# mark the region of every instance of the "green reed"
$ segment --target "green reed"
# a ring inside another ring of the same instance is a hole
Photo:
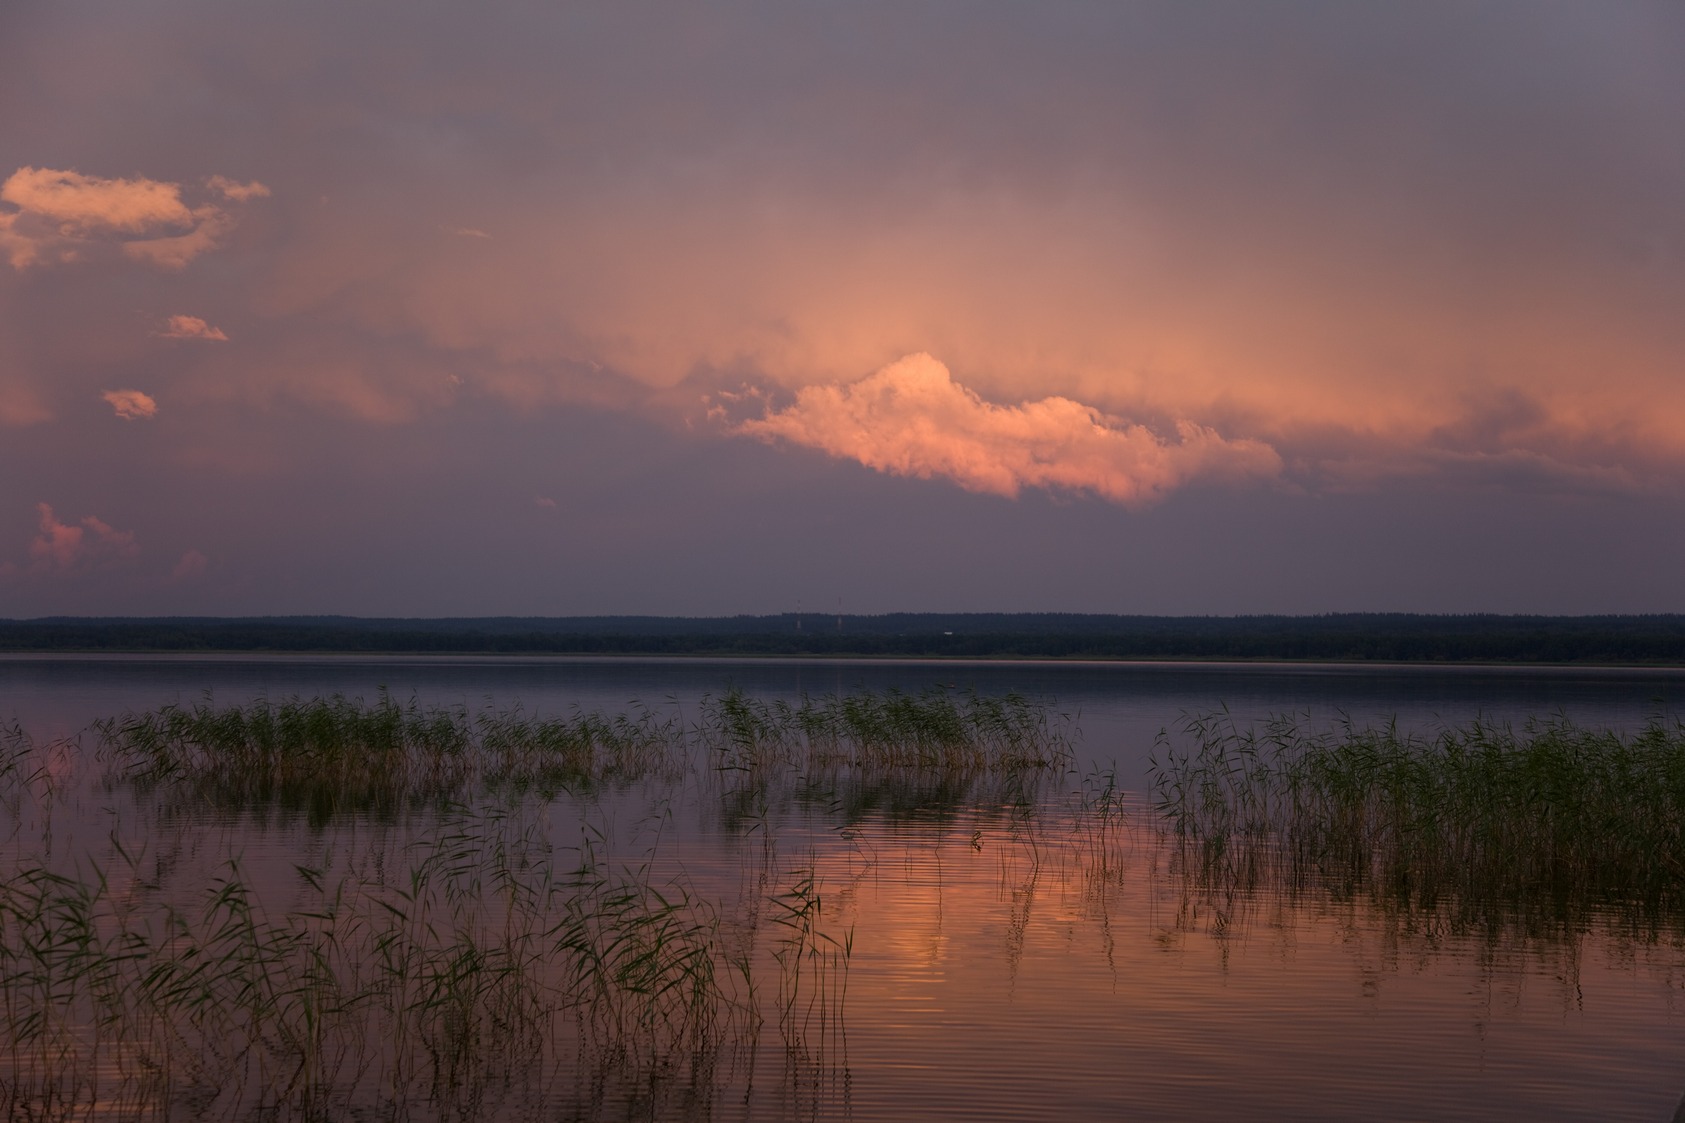
[[[341,811],[389,812],[408,800],[445,800],[481,788],[581,791],[658,774],[678,775],[704,753],[718,770],[760,773],[787,766],[927,771],[946,775],[1007,774],[1049,769],[1070,759],[1067,720],[1050,716],[1045,706],[1015,694],[861,692],[788,702],[754,699],[735,689],[703,699],[696,723],[647,708],[616,715],[577,711],[566,717],[541,717],[520,711],[470,713],[465,707],[426,707],[381,693],[372,704],[340,696],[217,706],[209,700],[125,715],[95,725],[99,753],[123,779],[146,785],[168,784],[222,804],[303,806],[319,820]]]
[[[530,1103],[554,1071],[581,1064],[624,1080],[701,1080],[723,1055],[752,1048],[762,1024],[755,977],[764,968],[778,972],[780,997],[819,990],[828,1028],[840,1021],[848,942],[832,939],[819,923],[820,897],[812,870],[794,871],[790,887],[758,898],[750,922],[799,923],[798,956],[759,961],[742,951],[743,939],[681,877],[657,878],[650,864],[612,867],[589,839],[560,862],[533,823],[518,823],[504,808],[454,808],[402,867],[296,868],[295,901],[281,914],[259,903],[251,874],[232,859],[193,902],[165,901],[143,875],[144,856],[123,853],[115,869],[77,876],[24,861],[0,887],[0,1009],[9,1031],[0,1064],[0,1111],[7,1118],[74,1118],[110,1113],[127,1118],[332,1118],[359,1111],[471,1118],[495,1114],[503,1096]],[[777,1013],[785,1047],[810,1052],[806,1027],[783,1004]]]
[[[1068,762],[1072,751],[1067,719],[1050,715],[1046,706],[1014,692],[999,697],[932,689],[914,695],[894,689],[881,693],[868,691],[765,702],[733,689],[717,698],[706,698],[697,731],[704,745],[716,753],[719,768],[751,770],[776,766],[837,764],[876,769],[918,769],[955,773],[1000,772],[1049,768]]]
[[[705,1099],[718,1067],[753,1062],[764,1024],[775,1028],[788,1064],[817,1073],[841,1044],[853,928],[838,932],[815,862],[787,870],[772,857],[729,911],[650,858],[628,865],[609,861],[607,837],[589,825],[579,846],[559,851],[526,815],[568,790],[588,813],[595,792],[652,777],[673,783],[695,774],[749,777],[750,787],[783,770],[804,797],[854,805],[856,818],[886,800],[912,800],[908,814],[956,808],[985,789],[1002,808],[1026,806],[1026,784],[1070,756],[1066,722],[1020,696],[885,692],[767,702],[734,691],[705,699],[690,723],[675,708],[553,717],[343,697],[171,705],[98,723],[93,736],[108,779],[162,795],[147,833],[162,849],[197,848],[203,809],[307,807],[319,827],[339,819],[352,839],[383,813],[414,806],[429,838],[400,856],[362,850],[333,857],[335,834],[314,833],[331,855],[293,869],[290,891],[231,857],[195,898],[167,885],[163,860],[123,851],[103,869],[67,868],[43,832],[41,855],[13,854],[0,889],[0,1012],[8,1029],[0,1062],[0,1110],[9,1118],[336,1118],[357,1112],[475,1119],[532,1098],[561,1074],[646,1097],[684,1088]],[[39,813],[54,796],[42,751],[18,730],[0,733],[0,787]],[[74,744],[52,746],[72,764]]]
[[[1310,734],[1286,718],[1243,731],[1221,714],[1188,723],[1191,748],[1176,750],[1165,740],[1153,768],[1158,805],[1201,875],[1238,884],[1364,892],[1395,908],[1444,913],[1474,925],[1510,919],[1530,927],[1583,924],[1594,912],[1652,929],[1685,918],[1685,727],[1654,722],[1634,735],[1579,728],[1564,720],[1529,723],[1520,730],[1481,721],[1427,736],[1402,734],[1394,725]]]
[[[383,691],[372,704],[339,695],[218,707],[208,699],[192,705],[172,705],[95,724],[100,754],[126,779],[148,785],[177,784],[223,804],[275,803],[310,807],[320,818],[342,810],[386,811],[407,799],[449,799],[479,787],[564,789],[637,778],[673,765],[685,742],[679,719],[646,709],[613,716],[575,711],[570,717],[542,718],[518,710],[470,714],[465,707],[423,707],[414,700],[402,704]]]

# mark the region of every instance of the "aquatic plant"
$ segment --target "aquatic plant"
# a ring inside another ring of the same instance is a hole
[[[1401,733],[1395,725],[1311,733],[1285,717],[1242,730],[1220,714],[1188,721],[1189,749],[1163,740],[1153,766],[1156,798],[1191,867],[1210,882],[1368,894],[1389,907],[1440,913],[1468,925],[1514,922],[1531,927],[1575,927],[1599,913],[1651,929],[1685,919],[1685,727],[1653,722],[1635,735],[1584,729],[1562,720],[1529,723],[1521,729],[1481,721],[1428,736]]]
[[[218,706],[210,700],[166,706],[95,723],[98,753],[118,780],[150,787],[163,787],[223,806],[279,806],[306,810],[318,823],[347,810],[386,815],[412,802],[448,800],[478,790],[584,791],[661,774],[677,776],[703,755],[717,772],[740,772],[754,782],[779,769],[918,770],[950,777],[1013,774],[1050,769],[1071,755],[1066,720],[1050,717],[1046,706],[1012,693],[1001,697],[933,691],[920,694],[859,692],[790,702],[757,700],[735,689],[704,698],[695,724],[686,725],[677,712],[638,707],[617,715],[576,710],[567,717],[540,717],[519,710],[471,713],[464,707],[425,707],[380,693],[372,704],[340,695]]]
[[[536,826],[495,805],[453,807],[405,866],[389,870],[382,854],[342,860],[337,868],[296,866],[295,902],[281,913],[262,903],[253,877],[233,858],[195,899],[169,900],[143,874],[145,856],[121,850],[116,868],[75,874],[24,861],[0,886],[0,1011],[9,1030],[0,1063],[0,1113],[7,1118],[68,1118],[110,1113],[126,1118],[326,1118],[359,1112],[469,1119],[495,1114],[502,1096],[529,1103],[563,1070],[611,1074],[617,1082],[706,1083],[722,1056],[752,1050],[764,1017],[756,994],[779,994],[778,1018],[787,1048],[808,1051],[807,1028],[789,1015],[797,997],[816,992],[827,1031],[841,1023],[848,945],[821,927],[816,882],[809,870],[752,905],[752,918],[792,926],[794,958],[756,961],[710,905],[679,876],[658,877],[651,862],[614,867],[588,838],[561,867]],[[780,975],[777,987],[757,988],[754,975],[768,966]]]
[[[810,766],[843,764],[870,769],[918,769],[956,773],[997,772],[1051,768],[1067,761],[1072,752],[1067,718],[1050,716],[1047,706],[1016,693],[992,696],[934,688],[915,694],[892,689],[882,693],[866,691],[766,702],[748,697],[736,688],[704,700],[698,731],[703,744],[715,752],[717,768],[749,771],[782,764]]]

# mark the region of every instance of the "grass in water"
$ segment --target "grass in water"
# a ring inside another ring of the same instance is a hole
[[[1019,695],[866,693],[766,703],[734,690],[704,699],[694,722],[672,709],[551,717],[338,696],[219,706],[208,699],[114,718],[93,729],[108,777],[157,798],[177,836],[148,827],[160,855],[129,854],[111,834],[117,864],[91,870],[56,860],[46,831],[41,855],[18,853],[0,889],[0,1012],[8,1029],[0,1065],[0,1110],[9,1118],[336,1118],[363,1113],[473,1119],[538,1099],[564,1072],[595,1087],[633,1088],[629,1103],[684,1091],[705,1098],[721,1066],[753,1062],[763,1026],[774,1029],[789,1065],[816,1074],[840,1051],[853,928],[838,933],[814,861],[793,870],[768,864],[729,909],[701,896],[679,869],[609,861],[609,839],[587,814],[579,847],[556,851],[539,823],[557,791],[570,791],[587,810],[609,789],[651,777],[681,783],[687,775],[753,777],[793,770],[831,784],[846,773],[873,791],[901,774],[922,777],[920,791],[977,777],[1020,791],[1019,775],[1047,771],[1070,757],[1065,723]],[[307,809],[323,849],[313,865],[255,875],[232,857],[202,892],[185,896],[160,871],[201,839],[207,812],[276,807]],[[0,778],[21,828],[24,799],[50,822],[44,754],[16,729],[0,733]],[[336,854],[332,821],[355,841],[368,823],[407,807],[428,840],[398,857],[371,840]]]
[[[502,1108],[541,1102],[546,1084],[564,1069],[655,1089],[707,1083],[722,1060],[753,1052],[763,1023],[775,1023],[786,1050],[811,1056],[840,1023],[849,944],[821,927],[821,891],[811,869],[788,871],[788,885],[760,897],[747,920],[789,932],[769,956],[743,954],[743,936],[678,876],[659,878],[648,864],[616,868],[588,841],[559,863],[533,822],[518,822],[499,806],[455,809],[403,867],[388,868],[386,854],[341,859],[336,869],[296,867],[295,898],[282,913],[260,903],[253,878],[234,860],[192,902],[168,904],[142,874],[144,856],[122,853],[122,868],[76,876],[25,862],[0,887],[0,1011],[8,1031],[0,1066],[0,1114],[12,1119],[131,1118],[339,1118],[358,1113],[464,1119],[494,1117]],[[777,975],[777,985],[756,986],[763,970]],[[762,1012],[760,994],[778,1005]]]
[[[718,768],[751,770],[779,766],[845,765],[866,769],[922,770],[955,774],[1022,771],[1050,768],[1068,763],[1072,753],[1067,719],[1050,715],[1046,706],[1013,692],[999,697],[932,689],[915,695],[893,689],[881,694],[869,691],[766,702],[734,690],[704,701],[702,719],[697,729],[701,742],[716,754]]]
[[[1513,922],[1533,932],[1575,930],[1601,916],[1639,935],[1677,927],[1685,913],[1685,727],[1654,722],[1634,735],[1578,728],[1565,720],[1530,723],[1520,729],[1480,722],[1426,736],[1403,734],[1394,726],[1311,734],[1285,718],[1245,731],[1220,714],[1189,721],[1190,748],[1176,750],[1163,740],[1153,766],[1155,793],[1191,871],[1211,884],[1367,894],[1392,909],[1448,917],[1466,928]]]
[[[626,716],[576,711],[567,718],[543,718],[520,711],[472,714],[462,707],[422,707],[416,702],[400,703],[383,691],[372,704],[340,696],[216,707],[210,700],[128,715],[96,724],[99,752],[123,779],[145,785],[177,785],[192,797],[226,805],[279,805],[306,809],[319,821],[341,811],[387,814],[408,801],[452,799],[481,788],[573,790],[683,772],[699,754],[709,754],[716,770],[759,774],[784,768],[847,767],[865,770],[918,770],[952,776],[1048,770],[1070,759],[1066,721],[1050,718],[1045,707],[1018,695],[874,692],[766,702],[732,690],[703,698],[699,720],[688,725],[677,715],[639,707]]]

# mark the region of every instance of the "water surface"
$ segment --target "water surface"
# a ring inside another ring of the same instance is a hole
[[[1225,707],[1239,724],[1292,712],[1314,727],[1396,721],[1406,730],[1560,715],[1584,725],[1636,730],[1653,717],[1685,713],[1685,675],[1669,671],[1307,666],[567,659],[0,658],[0,720],[18,723],[40,743],[75,735],[98,718],[211,696],[217,703],[386,691],[424,704],[549,713],[646,705],[690,719],[729,686],[763,698],[937,687],[1048,698],[1081,735],[1071,767],[1017,791],[984,781],[851,780],[815,773],[755,785],[704,769],[683,778],[515,797],[465,792],[477,808],[498,807],[566,861],[588,831],[610,866],[639,865],[740,918],[810,875],[827,937],[850,939],[845,995],[793,1050],[769,1027],[751,1059],[739,1054],[689,1087],[588,1078],[566,1057],[551,1057],[525,1096],[497,1102],[508,1117],[925,1119],[1130,1118],[1666,1119],[1685,1084],[1685,950],[1677,927],[1637,932],[1593,917],[1575,931],[1469,930],[1390,913],[1359,893],[1219,893],[1193,882],[1158,838],[1143,792],[1148,758],[1162,730],[1174,741],[1183,716]],[[236,856],[272,916],[308,907],[296,867],[349,871],[400,867],[457,821],[434,808],[394,815],[313,817],[305,808],[207,806],[110,782],[85,736],[53,799],[0,808],[6,862],[133,873],[136,897],[188,909]],[[1114,762],[1129,813],[1097,828],[1072,808]],[[756,953],[764,959],[779,932],[761,924]]]

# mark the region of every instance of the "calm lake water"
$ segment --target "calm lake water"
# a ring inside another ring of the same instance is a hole
[[[0,657],[0,722],[20,726],[49,758],[53,794],[0,801],[0,856],[11,867],[108,878],[113,916],[196,912],[235,859],[265,919],[317,916],[309,877],[401,891],[400,868],[460,837],[483,849],[521,837],[568,869],[585,846],[607,870],[636,870],[644,885],[681,886],[763,970],[756,1001],[777,1008],[786,985],[799,984],[794,1048],[773,1024],[720,1061],[628,1074],[567,1054],[480,1088],[466,1113],[513,1118],[920,1119],[1668,1119],[1685,1088],[1685,947],[1669,927],[1646,931],[1597,921],[1555,933],[1499,923],[1484,932],[1387,912],[1362,895],[1202,892],[1178,874],[1145,802],[1149,760],[1161,733],[1175,745],[1186,716],[1225,709],[1239,726],[1290,713],[1307,729],[1387,723],[1426,733],[1478,719],[1516,724],[1550,716],[1629,732],[1685,713],[1685,672],[1664,671],[1241,665],[704,660]],[[300,806],[233,806],[121,783],[93,755],[92,721],[178,702],[228,704],[334,695],[549,716],[646,708],[690,722],[731,686],[760,699],[936,688],[1030,695],[1067,717],[1076,748],[1070,766],[1010,795],[987,782],[872,784],[810,774],[752,788],[708,769],[583,791],[579,787],[473,799],[473,813],[426,808],[319,816]],[[337,1076],[355,1094],[323,1118],[379,1117],[380,1043]],[[1104,770],[1114,768],[1122,816],[1097,822],[1071,810]],[[806,944],[775,912],[820,900]],[[171,1115],[233,1113],[207,1094],[183,1100]],[[779,949],[804,950],[813,973],[791,975]],[[107,1103],[86,1116],[115,1119],[131,1109]]]

